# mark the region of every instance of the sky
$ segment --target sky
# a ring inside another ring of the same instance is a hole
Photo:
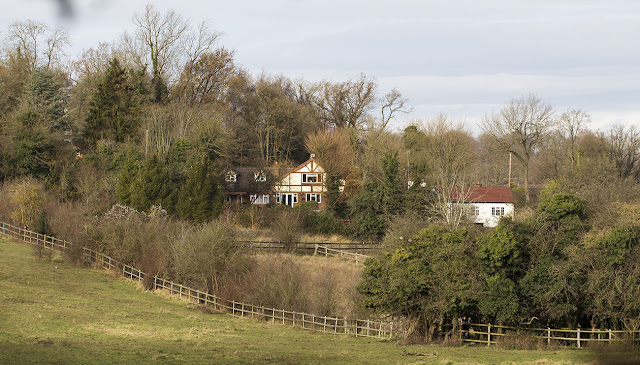
[[[408,99],[413,112],[398,116],[392,128],[400,129],[417,120],[427,120],[443,113],[465,124],[470,131],[478,134],[480,121],[486,116],[499,111],[506,102],[532,92],[554,107],[558,114],[570,109],[582,109],[592,116],[591,129],[604,131],[616,123],[640,125],[640,2],[633,0],[544,0],[532,1],[510,0],[396,0],[392,1],[314,0],[239,0],[233,1],[205,0],[159,1],[149,2],[161,11],[172,9],[195,23],[206,20],[224,34],[219,44],[235,50],[237,63],[253,74],[267,73],[314,81],[322,80],[343,81],[364,75],[377,79],[381,96],[395,87]],[[11,22],[29,19],[42,21],[52,26],[62,26],[70,33],[72,45],[68,52],[72,58],[102,42],[114,42],[123,31],[133,31],[132,15],[142,12],[147,2],[132,0],[1,0],[0,30],[4,33]]]

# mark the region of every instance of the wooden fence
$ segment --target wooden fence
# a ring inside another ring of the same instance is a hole
[[[574,329],[529,328],[520,328],[487,324],[480,324],[464,323],[460,331],[460,339],[465,342],[490,345],[504,341],[506,336],[525,336],[544,341],[548,346],[553,343],[561,345],[574,345],[580,349],[584,344],[594,342],[609,343],[625,339],[626,340],[636,341],[640,340],[640,331],[633,331],[590,329],[584,329],[580,328]]]
[[[315,255],[323,255],[329,257],[339,257],[346,260],[353,261],[357,263],[364,263],[365,260],[372,257],[367,255],[362,254],[347,252],[323,246],[316,244],[314,252]]]
[[[259,306],[228,300],[158,277],[154,276],[153,290],[163,290],[197,304],[211,306],[215,310],[227,313],[237,317],[249,317],[259,319],[276,324],[289,325],[319,332],[374,338],[391,338],[399,335],[401,331],[400,326],[392,322],[352,319],[322,316]],[[0,234],[22,240],[26,242],[61,251],[65,251],[71,247],[71,243],[17,227],[0,221]],[[145,279],[145,273],[131,266],[125,264],[121,265],[113,258],[88,248],[83,247],[83,256],[98,267],[113,270],[121,270],[122,276],[130,280],[141,282]]]
[[[308,242],[300,242],[296,243],[296,250],[309,251],[315,251],[315,247],[318,245],[324,246],[332,249],[346,251],[353,251],[357,253],[371,252],[371,251],[379,249],[380,245],[375,243],[343,243],[321,242],[312,243]],[[252,248],[274,250],[280,250],[284,248],[284,246],[281,242],[265,241],[243,241],[246,243]]]

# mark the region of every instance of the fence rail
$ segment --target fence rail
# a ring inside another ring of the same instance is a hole
[[[343,243],[321,242],[298,242],[295,249],[299,250],[314,251],[317,245],[328,247],[332,249],[346,251],[354,251],[357,253],[366,252],[370,252],[379,248],[381,245],[374,243]],[[252,248],[261,249],[270,249],[274,250],[283,249],[284,247],[283,243],[270,241],[242,241],[247,244]]]
[[[259,306],[228,300],[155,276],[153,280],[153,289],[167,291],[171,294],[184,298],[193,303],[211,306],[215,310],[228,313],[233,316],[256,318],[276,324],[291,325],[318,332],[374,338],[391,338],[398,335],[401,331],[400,325],[392,322],[378,321],[366,319],[364,320],[322,316]],[[0,221],[0,235],[19,239],[29,243],[64,252],[72,246],[69,242],[20,228]],[[114,259],[104,254],[88,248],[83,247],[82,255],[90,262],[101,268],[113,270],[120,270],[124,278],[134,281],[142,282],[146,276],[144,272],[129,265],[119,263]]]
[[[339,257],[346,260],[353,261],[360,263],[364,263],[365,260],[372,257],[367,255],[362,254],[347,252],[323,246],[316,244],[315,246],[314,255],[323,255],[329,257]]]
[[[460,331],[460,336],[462,341],[466,342],[490,345],[499,343],[503,337],[521,334],[545,341],[547,345],[551,345],[552,341],[564,345],[570,345],[574,344],[579,348],[585,344],[591,342],[610,343],[624,339],[635,341],[640,340],[640,331],[632,331],[614,330],[608,329],[604,330],[592,328],[593,329],[584,329],[580,328],[574,329],[532,328],[520,328],[488,324],[464,323]]]

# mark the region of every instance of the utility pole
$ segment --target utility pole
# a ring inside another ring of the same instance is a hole
[[[512,154],[513,153],[509,152],[509,161],[508,178],[509,186],[511,186],[511,180],[512,162]]]

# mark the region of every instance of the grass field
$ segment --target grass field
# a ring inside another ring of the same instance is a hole
[[[535,351],[520,351],[471,346],[451,347],[428,345],[401,345],[396,342],[327,335],[245,319],[238,319],[222,314],[209,314],[189,304],[156,292],[148,292],[103,270],[76,268],[65,263],[59,258],[43,261],[32,256],[32,248],[26,245],[8,242],[0,238],[0,364],[127,364],[150,363],[221,364],[231,363],[286,364],[332,363],[337,364],[450,364],[501,363],[564,364],[593,362],[593,354],[585,350]],[[436,354],[431,357],[423,357],[416,354]]]

